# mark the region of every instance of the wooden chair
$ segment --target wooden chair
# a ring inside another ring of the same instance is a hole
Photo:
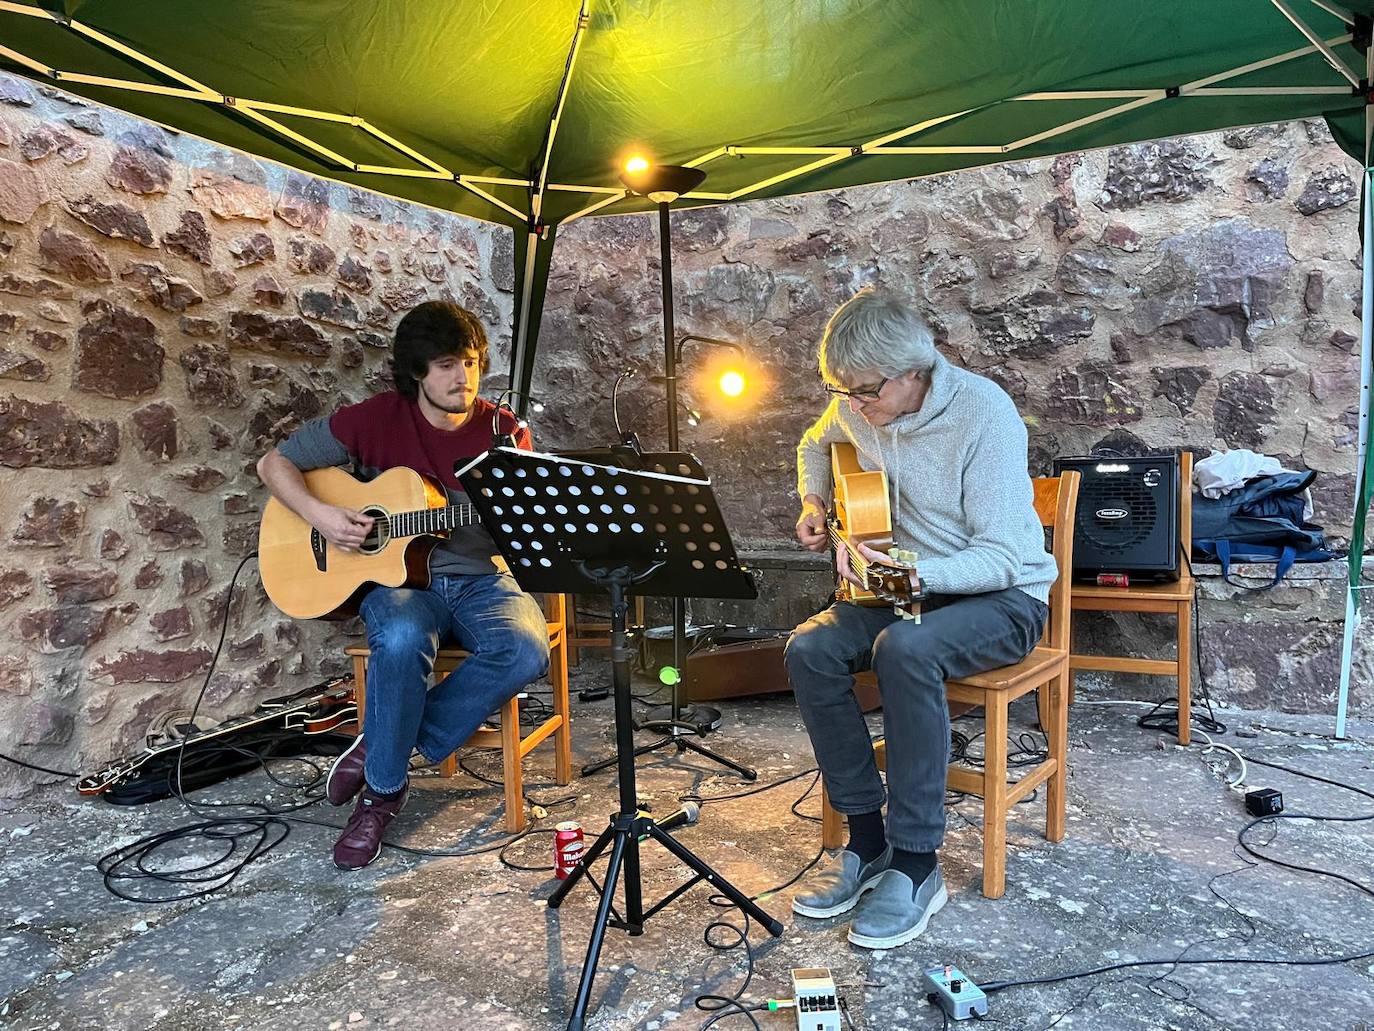
[[[569,596],[567,607],[567,640],[569,664],[577,667],[580,663],[580,653],[583,648],[610,648],[610,621],[581,621],[577,614],[575,596]],[[637,595],[632,599],[633,611],[633,625],[641,626],[645,623],[644,611],[645,601],[643,597]]]
[[[482,727],[465,742],[465,747],[500,747],[503,758],[503,781],[506,829],[515,834],[526,827],[522,759],[536,746],[551,736],[554,740],[556,782],[560,785],[570,784],[572,776],[570,713],[565,614],[567,610],[566,595],[545,595],[544,607],[549,636],[550,658],[548,678],[553,690],[553,714],[522,737],[518,699],[512,698],[500,708],[499,729]],[[359,728],[362,724],[366,695],[366,676],[370,649],[365,645],[345,647],[345,654],[352,659]],[[444,675],[456,668],[470,653],[456,648],[441,648],[436,655],[435,672]],[[457,773],[457,753],[447,756],[439,767],[442,776],[451,777]]]
[[[1141,673],[1176,677],[1177,682],[1178,740],[1183,746],[1190,743],[1191,701],[1191,615],[1196,586],[1189,564],[1191,549],[1191,511],[1193,456],[1186,450],[1181,454],[1179,531],[1182,573],[1177,582],[1131,584],[1125,589],[1078,582],[1073,585],[1071,603],[1074,611],[1155,613],[1176,616],[1176,657],[1171,659],[1072,654],[1070,660],[1069,702],[1074,700],[1073,670]]]
[[[1033,480],[1036,511],[1043,525],[1053,529],[1052,550],[1059,574],[1049,596],[1050,615],[1040,644],[1020,663],[945,683],[950,712],[957,714],[981,706],[985,714],[985,754],[983,770],[950,764],[947,775],[948,788],[984,799],[983,895],[996,899],[1004,895],[1007,819],[1011,808],[1042,785],[1046,785],[1046,839],[1059,842],[1065,834],[1067,715],[1071,612],[1069,595],[1074,523],[1080,474],[1069,470],[1058,477]],[[1007,778],[1008,707],[1012,701],[1033,691],[1037,692],[1040,716],[1047,739],[1047,758],[1009,786]],[[822,788],[822,841],[826,848],[840,846],[843,816],[834,810]],[[885,769],[885,741],[874,746],[879,769]]]

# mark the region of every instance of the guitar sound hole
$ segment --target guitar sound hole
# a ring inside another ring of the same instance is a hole
[[[386,510],[379,507],[373,506],[362,509],[363,514],[374,519],[373,526],[358,549],[360,553],[366,555],[375,555],[386,547],[390,541],[389,516]]]

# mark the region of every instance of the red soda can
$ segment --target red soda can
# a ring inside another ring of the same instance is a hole
[[[554,841],[554,872],[558,879],[566,879],[582,859],[585,851],[583,831],[579,823],[575,821],[566,821],[556,825]]]
[[[1129,587],[1129,575],[1122,573],[1098,573],[1096,580],[1097,586]]]

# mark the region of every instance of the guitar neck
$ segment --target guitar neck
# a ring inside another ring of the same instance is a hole
[[[389,527],[392,538],[407,537],[444,532],[461,527],[480,523],[480,515],[470,503],[393,514],[389,520]]]
[[[871,563],[861,552],[855,542],[846,534],[832,524],[828,530],[832,546],[836,549],[844,549],[848,551],[851,567],[858,576],[864,577]]]

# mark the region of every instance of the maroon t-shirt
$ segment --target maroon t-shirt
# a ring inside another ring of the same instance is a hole
[[[463,503],[467,498],[454,474],[455,464],[475,457],[492,448],[494,403],[477,398],[470,417],[457,431],[436,428],[425,418],[417,403],[389,390],[360,403],[342,407],[331,416],[304,425],[277,447],[281,454],[302,470],[338,465],[352,465],[359,478],[368,479],[397,466],[420,472],[442,485],[451,504]],[[488,532],[480,525],[458,528],[431,555],[431,574],[457,575],[502,572],[506,568]],[[518,447],[532,449],[529,428],[518,428],[513,414],[501,409],[497,424],[500,434],[515,433]]]

